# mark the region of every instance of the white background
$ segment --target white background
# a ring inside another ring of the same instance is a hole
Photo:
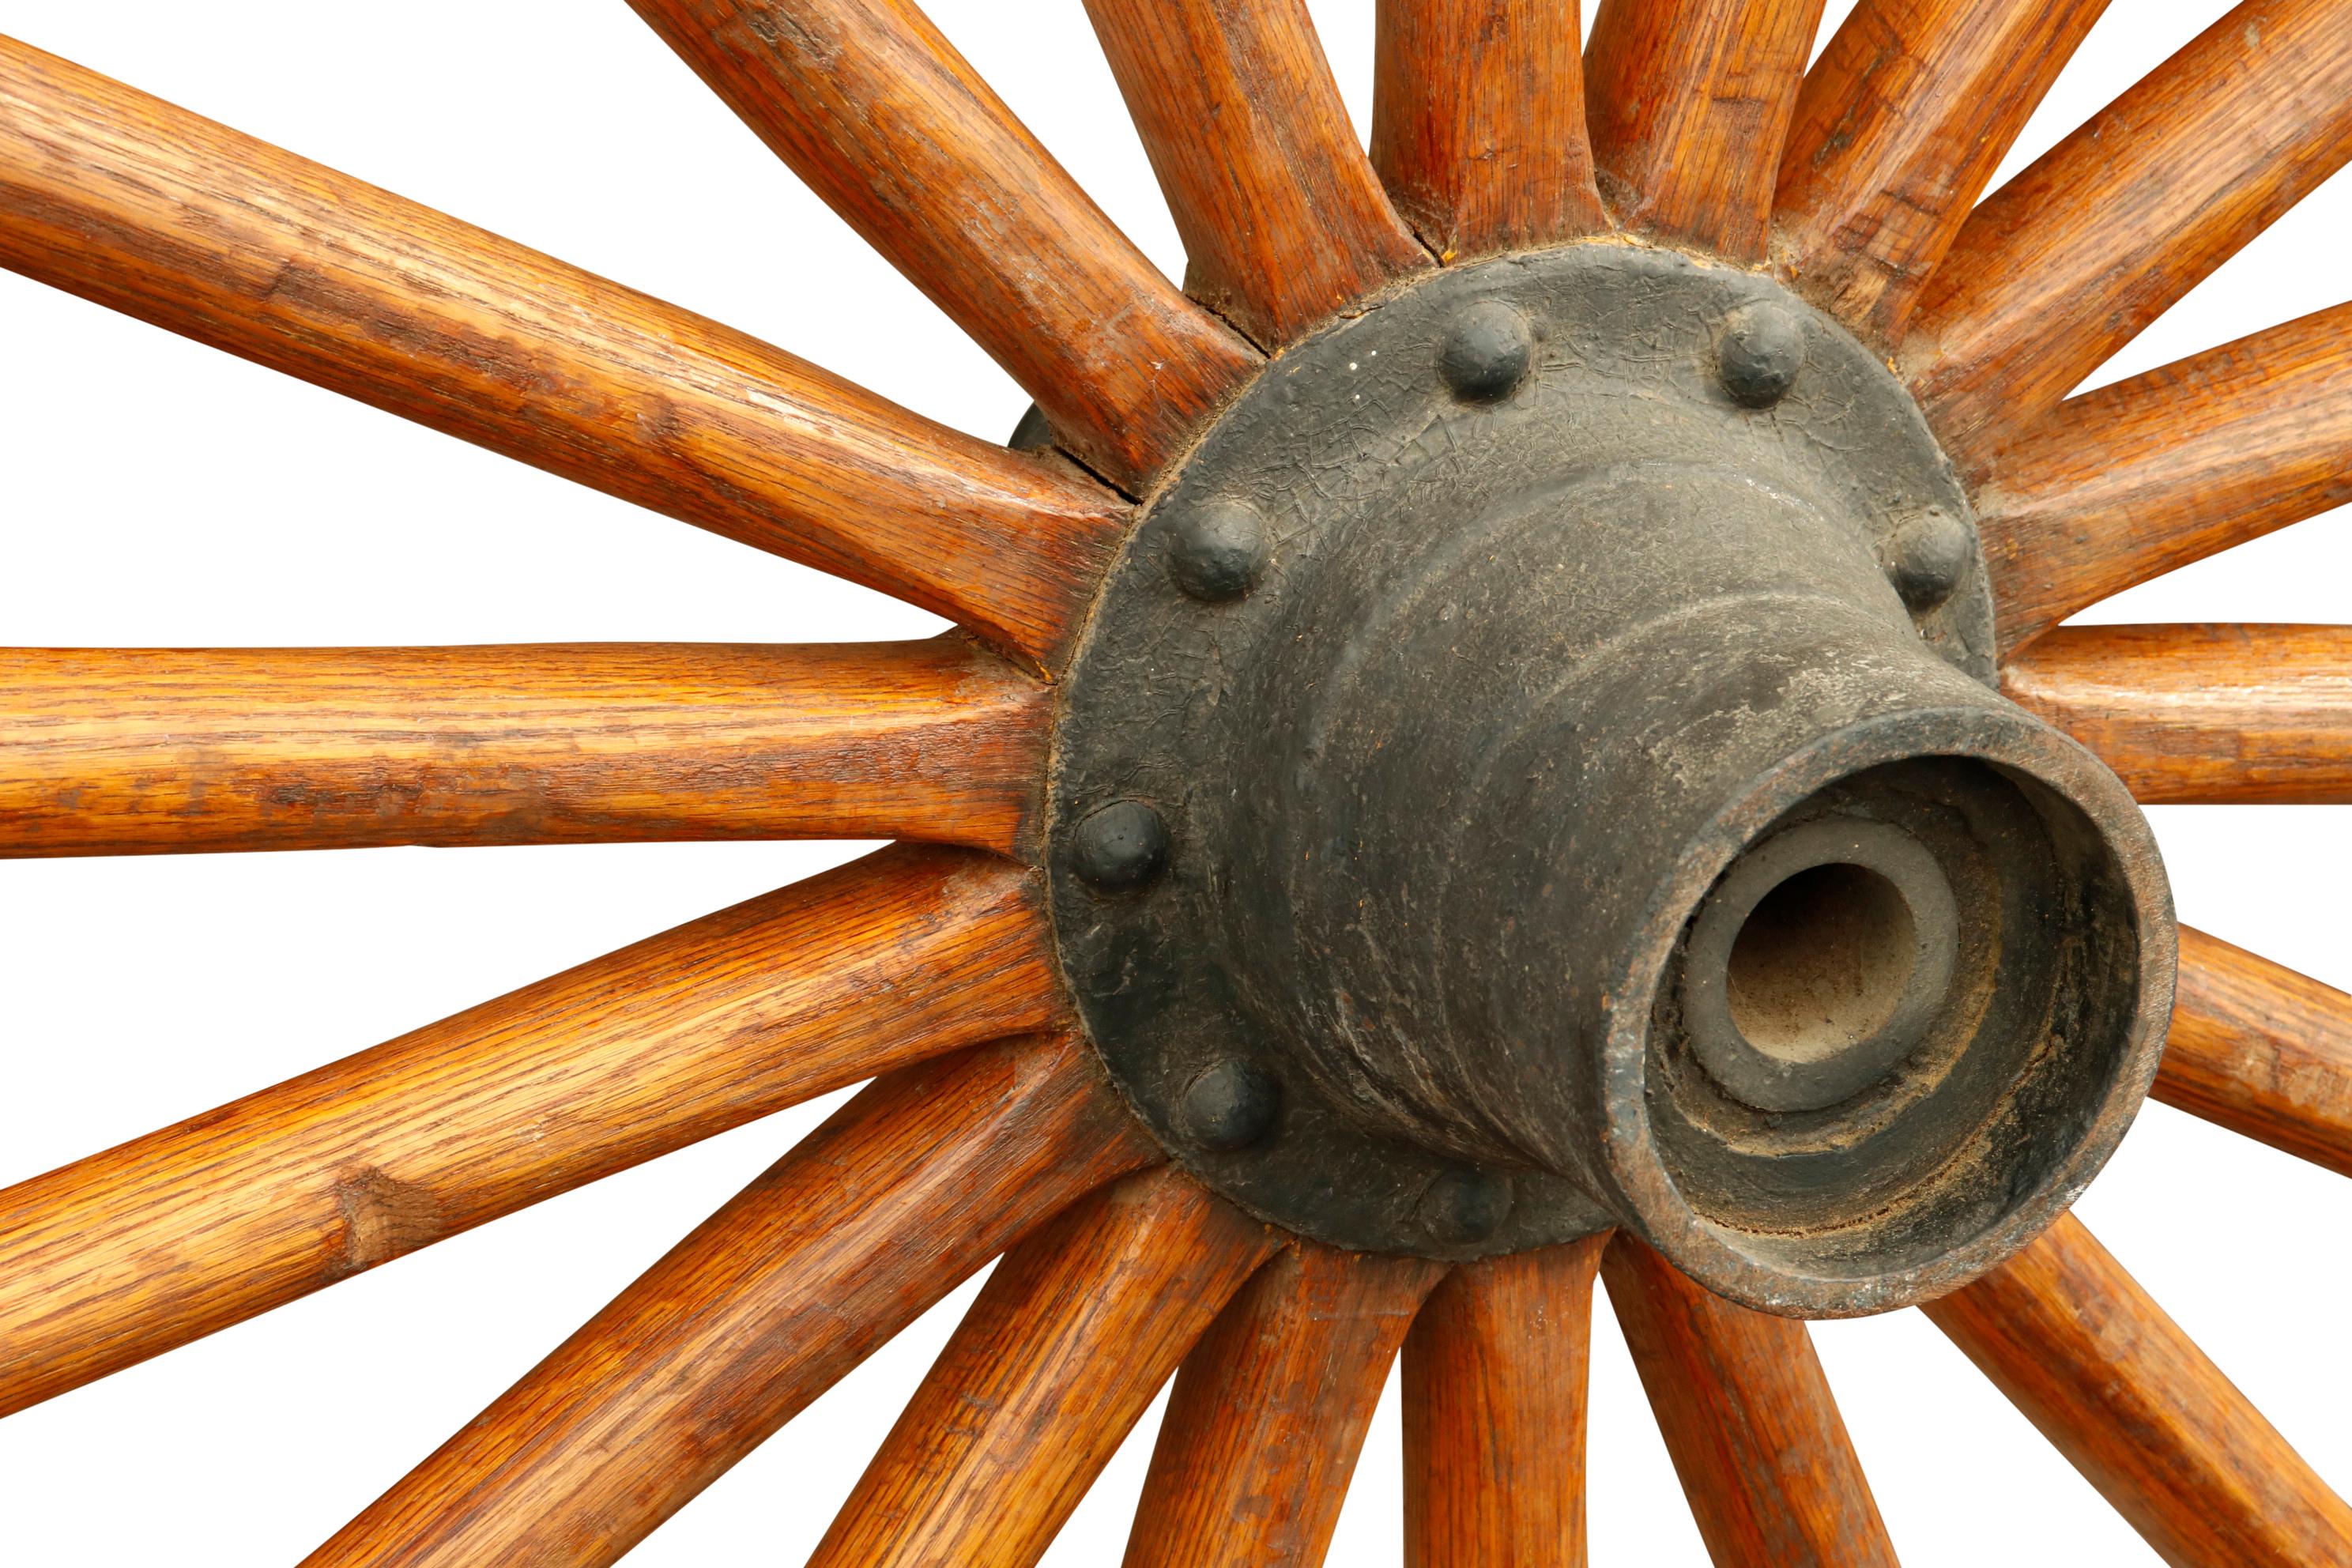
[[[0,428],[6,467],[0,642],[25,645],[419,644],[586,639],[789,640],[921,637],[940,624],[921,613],[604,497],[2,273]],[[772,340],[950,425],[1001,439],[1026,401],[982,353],[799,185],[617,0],[415,0],[390,8],[276,0],[0,0],[0,29],[296,151]],[[563,847],[0,863],[0,1184],[30,1176],[856,853],[855,845]],[[820,1117],[831,1102],[800,1108],[460,1237],[0,1423],[0,1562],[15,1564],[290,1564],[425,1455]],[[2352,1184],[2152,1105],[2081,1211],[2094,1228],[2328,1478],[2352,1485],[2352,1370],[2341,1358]],[[1910,1568],[2154,1563],[2155,1558],[1921,1316],[1820,1326],[1815,1336],[1895,1541]],[[678,1566],[801,1562],[970,1297],[967,1288],[682,1511],[630,1560]],[[2341,985],[2352,983],[2340,889],[2352,880],[2352,823],[2328,808],[2167,808],[2155,814],[2186,920]],[[1113,216],[1171,276],[1182,255],[1077,0],[932,0],[933,16]],[[2307,201],[2101,373],[2107,380],[2341,300],[2351,179]],[[1678,1568],[1706,1560],[1606,1307],[1593,1330],[1592,1562]],[[2350,561],[2336,520],[2312,521],[2145,587],[2089,618],[2339,620]],[[2122,0],[2023,135],[2012,171],[2223,12],[2221,0]],[[1382,1568],[1398,1561],[1399,1447],[1392,1395],[1373,1429],[1331,1561]],[[1060,1568],[1116,1561],[1158,1416],[1154,1408],[1047,1559]],[[1360,128],[1370,112],[1370,0],[1319,0],[1313,9]]]

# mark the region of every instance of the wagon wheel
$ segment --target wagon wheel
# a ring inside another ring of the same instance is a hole
[[[478,1224],[833,1088],[877,1079],[310,1559],[317,1564],[609,1563],[958,1281],[1006,1254],[817,1552],[819,1563],[1033,1563],[1163,1380],[1176,1374],[1129,1564],[1318,1561],[1391,1360],[1403,1355],[1410,1562],[1580,1563],[1586,1318],[1601,1275],[1717,1563],[1895,1561],[1800,1319],[1920,1305],[2173,1563],[2352,1563],[2352,1515],[2065,1210],[2147,1093],[2323,1164],[2352,1173],[2352,999],[2174,923],[2140,802],[2352,800],[2352,645],[2336,627],[2053,627],[2095,599],[2341,500],[2352,458],[2344,306],[2081,397],[2072,388],[2352,153],[2352,13],[2342,0],[2249,0],[1984,204],[1976,198],[2105,0],[1865,0],[1806,73],[1822,0],[1605,0],[1582,58],[1573,0],[1382,0],[1371,155],[1359,148],[1299,1],[1088,0],[1192,259],[1180,292],[1125,241],[908,0],[634,0],[638,12],[782,157],[986,348],[1037,402],[1010,449],[941,429],[781,352],[9,42],[0,51],[0,259],[28,275],[705,528],[898,595],[965,628],[927,644],[8,652],[0,845],[16,857],[803,836],[900,840],[844,868],[704,919],[0,1194],[0,1411],[25,1407]]]

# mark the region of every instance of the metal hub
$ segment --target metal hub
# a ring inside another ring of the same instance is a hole
[[[1054,911],[1066,974],[1110,1073],[1175,1158],[1254,1213],[1336,1245],[1467,1258],[1629,1226],[1714,1289],[1768,1309],[1819,1314],[1874,1310],[1947,1289],[2019,1247],[2071,1200],[2112,1150],[2152,1078],[2170,1000],[2171,910],[2152,839],[2123,787],[2085,752],[1991,691],[1992,607],[1966,497],[1906,393],[1859,342],[1765,278],[1632,245],[1598,243],[1443,272],[1283,353],[1152,500],[1108,582],[1066,684],[1048,822]]]

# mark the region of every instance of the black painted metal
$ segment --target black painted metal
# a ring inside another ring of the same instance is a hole
[[[2170,994],[2170,910],[2151,839],[2112,774],[1991,690],[1991,605],[1965,496],[1906,394],[1858,342],[1761,276],[1604,242],[1444,272],[1284,353],[1147,508],[1067,676],[1047,827],[1054,910],[1065,965],[1090,1033],[1119,1085],[1178,1160],[1255,1213],[1337,1245],[1468,1258],[1631,1225],[1705,1284],[1759,1307],[1813,1314],[1874,1310],[1946,1289],[2002,1257],[2058,1212],[2108,1154],[2152,1078]]]

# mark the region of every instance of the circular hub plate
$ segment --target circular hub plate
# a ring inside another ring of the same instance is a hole
[[[1066,681],[1047,826],[1053,907],[1064,964],[1090,1034],[1123,1092],[1178,1161],[1254,1214],[1336,1246],[1464,1258],[1551,1244],[1609,1224],[1600,1205],[1556,1172],[1398,1132],[1329,1073],[1307,1070],[1286,999],[1254,994],[1234,954],[1283,913],[1236,906],[1234,868],[1313,763],[1318,694],[1344,685],[1384,627],[1454,615],[1432,559],[1479,549],[1501,519],[1524,519],[1545,493],[1685,483],[1760,487],[1839,521],[1913,603],[1917,634],[1952,665],[1990,680],[1993,652],[1991,606],[1964,493],[1906,393],[1856,340],[1767,279],[1667,252],[1601,242],[1445,271],[1291,349],[1272,363],[1150,506],[1108,582]],[[1580,549],[1571,518],[1556,515],[1540,546],[1567,561]],[[1597,557],[1592,574],[1641,569],[1639,563]],[[1565,675],[1530,668],[1531,686]]]

